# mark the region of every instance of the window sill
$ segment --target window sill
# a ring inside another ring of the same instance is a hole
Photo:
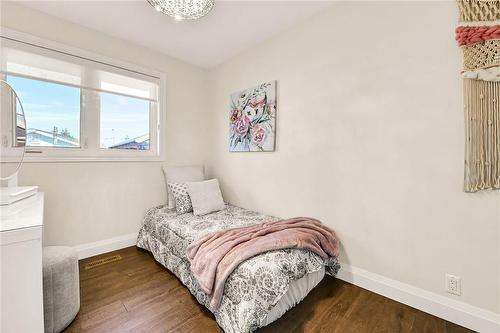
[[[29,156],[32,154],[26,154],[23,159],[23,163],[53,163],[64,162],[68,163],[81,162],[164,162],[165,158],[161,156],[147,156],[137,157],[117,156],[113,157],[107,156],[75,156],[71,157],[51,156]],[[8,158],[4,158],[2,162],[17,162],[16,158],[10,158],[6,157]]]

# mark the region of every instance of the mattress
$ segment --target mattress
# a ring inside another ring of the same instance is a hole
[[[299,249],[283,249],[263,253],[253,257],[240,264],[227,279],[221,304],[214,314],[217,322],[226,333],[247,333],[271,323],[304,298],[310,290],[320,282],[326,272],[333,275],[337,272],[339,266],[336,258],[324,259],[310,251]],[[186,249],[194,240],[209,233],[231,228],[246,226],[279,220],[279,218],[229,205],[224,210],[203,216],[196,216],[191,213],[177,215],[175,211],[162,206],[152,208],[147,212],[137,240],[137,246],[149,250],[157,261],[177,276],[201,304],[208,307],[208,297],[202,290],[191,273],[189,263],[186,257]]]

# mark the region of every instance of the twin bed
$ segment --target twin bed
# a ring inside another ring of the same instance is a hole
[[[335,275],[340,268],[336,256],[325,259],[306,249],[282,249],[261,253],[241,263],[231,274],[225,283],[224,292],[220,306],[213,312],[217,322],[226,333],[246,333],[267,325],[277,319],[289,309],[299,302],[321,281],[325,274]],[[207,234],[223,230],[277,221],[281,219],[227,204],[227,209],[201,216],[196,216],[191,213],[177,215],[175,209],[170,209],[165,206],[158,206],[148,210],[138,237],[137,246],[151,252],[156,260],[178,277],[196,298],[199,303],[209,308],[209,300],[192,274],[186,252],[189,245],[194,241]]]

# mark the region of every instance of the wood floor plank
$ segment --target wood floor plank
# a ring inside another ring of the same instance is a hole
[[[190,318],[180,325],[170,331],[173,332],[178,333],[189,332],[212,332],[223,333],[222,329],[216,323],[211,315],[204,312],[201,312],[196,315]],[[162,327],[158,327],[152,332],[166,332]]]
[[[79,261],[80,281],[81,309],[74,321],[64,332],[69,333],[155,332],[222,333],[213,316],[205,307],[198,304],[196,300],[174,275],[157,263],[149,252],[132,247]],[[327,276],[323,280],[303,301],[283,315],[280,319],[263,328],[259,329],[259,333],[283,332],[374,333],[392,332],[411,333],[468,333],[472,331],[337,279]],[[101,259],[118,254],[123,258],[89,269],[85,269],[85,265],[95,260]]]

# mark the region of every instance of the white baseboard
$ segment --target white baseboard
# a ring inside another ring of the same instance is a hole
[[[132,246],[136,244],[138,233],[131,233],[133,234],[128,234],[91,243],[82,244],[74,247],[78,254],[79,259],[82,259],[101,254]]]
[[[500,332],[500,315],[444,296],[397,281],[347,264],[342,264],[342,267],[337,276],[340,279],[389,298],[417,309],[457,324],[482,333],[489,333]]]

